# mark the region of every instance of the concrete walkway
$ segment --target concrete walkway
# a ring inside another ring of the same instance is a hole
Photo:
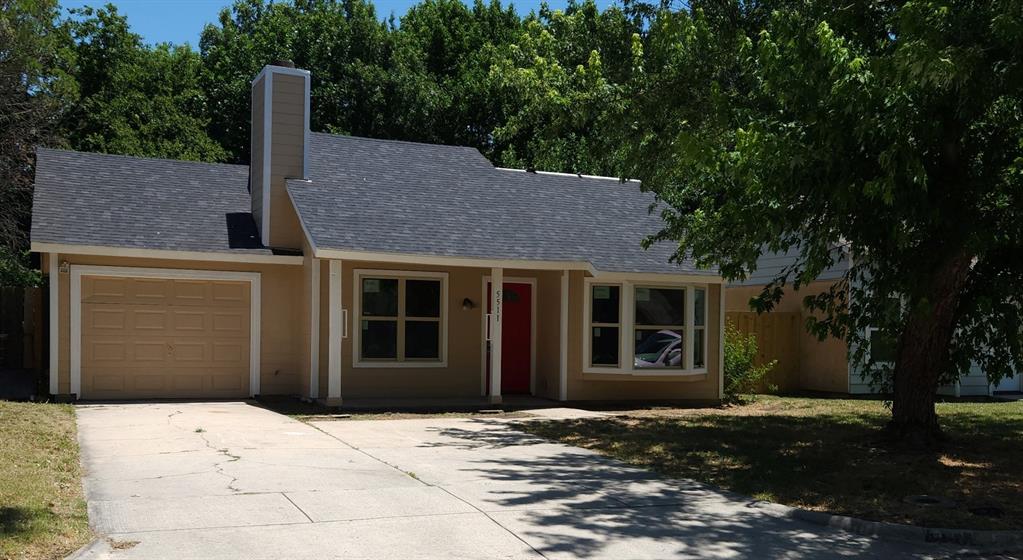
[[[546,442],[510,429],[506,420],[447,419],[319,422],[309,425],[245,403],[82,405],[78,413],[90,521],[106,539],[80,556],[86,558],[245,558],[250,559],[325,558],[553,558],[738,558],[941,557],[951,550],[859,537],[789,519],[774,518],[743,500],[691,482],[666,480],[578,448]]]

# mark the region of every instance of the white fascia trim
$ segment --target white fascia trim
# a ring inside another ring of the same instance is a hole
[[[311,75],[309,70],[273,65],[265,65],[251,82],[252,86],[262,77],[270,73],[286,74],[296,76],[307,76]]]
[[[250,283],[250,356],[249,389],[250,396],[257,396],[260,390],[261,352],[261,274],[257,272],[247,272],[129,267],[82,265],[71,265],[70,306],[71,322],[70,351],[71,392],[81,398],[81,344],[82,340],[81,327],[81,280],[83,276],[127,277],[144,278],[235,281],[246,281]]]
[[[49,392],[53,395],[59,394],[59,315],[59,255],[51,252],[48,257],[49,265],[49,308],[50,330],[49,351],[50,355],[49,362]]]
[[[592,278],[597,280],[610,282],[631,281],[663,282],[670,283],[715,284],[725,284],[724,278],[719,276],[681,273],[652,273],[606,272],[596,271]]]
[[[528,171],[524,169],[497,167],[494,168],[498,170],[503,171],[529,173],[533,173],[541,175],[546,175],[568,177],[614,181],[623,184],[640,184],[641,182],[635,179],[629,179],[622,181],[619,177],[601,176],[556,172],[535,170],[537,171]]]
[[[450,311],[449,306],[449,289],[448,272],[415,271],[379,269],[354,269],[353,274],[352,289],[353,297],[352,304],[353,368],[384,369],[411,369],[444,368],[448,367],[449,330],[448,328]],[[440,322],[441,336],[440,359],[436,361],[363,361],[361,354],[361,296],[359,292],[362,282],[362,277],[370,277],[404,279],[430,278],[441,280],[441,313]]]
[[[243,253],[232,253],[133,248],[34,242],[31,245],[31,251],[41,253],[59,253],[90,256],[102,256],[180,260],[266,264],[299,265],[305,261],[301,255],[274,255]]]
[[[272,119],[273,113],[272,90],[272,79],[273,71],[266,71],[274,67],[266,66],[261,74],[265,73],[264,86],[263,129],[262,177],[261,194],[262,199],[261,222],[261,239],[263,246],[270,247],[269,231],[270,225],[270,180],[272,156],[271,152],[272,144]]]
[[[320,292],[321,268],[319,259],[311,258],[311,305],[310,314],[311,320],[310,329],[310,362],[309,381],[310,385],[309,398],[317,399],[319,395],[319,371],[320,323]]]
[[[709,284],[701,282],[685,284],[677,281],[654,285],[640,275],[635,275],[628,279],[609,281],[598,278],[585,278],[583,283],[582,346],[582,371],[586,374],[622,375],[638,377],[676,377],[680,378],[705,375],[710,372],[706,364],[702,368],[676,369],[634,368],[634,349],[631,336],[635,329],[634,292],[635,287],[661,287],[685,290],[687,300],[685,334],[683,340],[687,341],[684,365],[691,366],[691,342],[695,328],[694,320],[690,320],[694,288],[701,288],[705,290],[704,305],[704,318],[708,317],[709,300]],[[595,366],[590,364],[591,354],[591,344],[590,327],[592,311],[591,288],[595,284],[620,286],[619,333],[619,366]],[[704,356],[708,356],[709,336],[704,336]],[[723,349],[723,337],[719,342],[719,346]]]
[[[327,249],[314,249],[315,256],[319,258],[382,262],[427,265],[484,268],[499,268],[545,270],[581,270],[592,273],[593,269],[589,263],[576,261],[552,261],[509,259],[495,259],[468,257],[436,256],[432,255],[371,252]]]

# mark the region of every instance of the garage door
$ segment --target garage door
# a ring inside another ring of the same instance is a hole
[[[83,276],[81,284],[81,369],[82,397],[88,399],[168,398],[235,398],[249,396],[250,282]]]

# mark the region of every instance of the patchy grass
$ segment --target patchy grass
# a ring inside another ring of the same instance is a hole
[[[83,496],[74,411],[70,405],[0,402],[0,558],[27,559],[62,558],[88,542],[93,537],[88,526],[86,505]]]
[[[671,476],[694,479],[765,500],[806,508],[869,519],[934,527],[986,529],[1020,529],[1023,522],[1023,402],[952,402],[938,404],[939,418],[949,438],[940,452],[905,452],[881,442],[878,432],[891,415],[877,400],[761,396],[748,405],[719,408],[682,409],[670,408],[630,411],[612,418],[520,423],[521,429],[537,435],[599,451],[615,458]],[[951,506],[925,506],[908,503],[907,498],[922,495],[939,496],[955,503]]]

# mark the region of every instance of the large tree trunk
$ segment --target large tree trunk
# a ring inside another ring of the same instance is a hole
[[[894,393],[892,415],[887,431],[894,438],[912,445],[929,446],[937,442],[941,436],[934,405],[934,399],[941,373],[949,366],[949,347],[956,327],[958,306],[969,271],[972,259],[968,254],[958,253],[947,258],[937,266],[924,292],[925,297],[922,301],[908,302],[912,307],[898,342],[893,382]]]

